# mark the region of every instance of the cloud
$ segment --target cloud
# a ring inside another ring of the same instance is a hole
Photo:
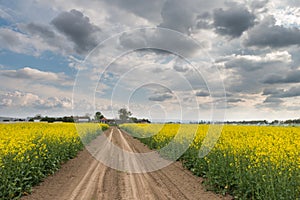
[[[194,25],[196,17],[195,15],[190,8],[188,4],[182,5],[182,1],[178,0],[167,0],[162,8],[161,14],[163,21],[159,26],[162,27],[167,28],[178,31],[182,33],[186,33],[189,34],[191,33],[191,29]]]
[[[288,89],[282,89],[268,88],[264,89],[263,94],[261,95],[268,96],[265,100],[264,103],[279,103],[284,102],[280,99],[285,98],[296,97],[300,96],[300,87],[292,87]]]
[[[178,31],[185,34],[190,35],[198,31],[196,29],[210,29],[212,20],[211,19],[211,13],[214,9],[219,8],[225,6],[225,0],[212,0],[208,1],[202,0],[186,0],[183,5],[182,0],[166,0],[161,10],[162,21],[158,26]]]
[[[4,94],[6,95],[1,95],[2,102],[1,105],[4,106],[26,106],[30,104],[31,104],[39,99],[40,98],[36,95],[31,93],[26,93],[18,91],[13,91],[15,92],[11,92]]]
[[[11,21],[13,19],[11,15],[11,14],[8,13],[12,11],[11,10],[0,5],[0,18]]]
[[[170,88],[168,88],[164,86],[153,84],[148,84],[147,87],[149,93],[150,91],[150,95],[148,96],[148,100],[151,101],[159,102],[163,102],[170,99],[173,99],[174,96],[173,93]]]
[[[185,67],[181,65],[175,65],[174,64],[173,69],[179,72],[184,72],[188,71],[189,68]]]
[[[133,33],[124,33],[120,36],[119,41],[120,39],[120,44],[123,48],[132,50],[139,49],[150,49],[155,52],[159,54],[173,53],[178,54],[183,57],[189,57],[195,54],[199,51],[201,47],[203,48],[205,44],[198,43],[200,44],[195,43],[192,39],[185,36],[177,32],[171,31],[164,29],[143,29],[145,30],[136,31]]]
[[[47,24],[43,24],[31,22],[27,24],[22,24],[18,25],[21,31],[26,33],[31,40],[37,39],[41,41],[46,44],[54,50],[63,54],[69,53],[73,53],[73,46],[64,35],[58,33],[53,26]]]
[[[67,98],[63,98],[53,97],[43,98],[35,94],[27,92],[15,91],[11,92],[9,92],[3,95],[1,95],[1,99],[0,106],[9,107],[30,107],[33,109],[39,109],[44,110],[42,109],[62,108],[66,108],[71,109],[71,99]]]
[[[266,88],[263,90],[263,94],[261,95],[276,95],[284,92],[284,90],[283,89],[271,88]]]
[[[244,31],[245,31],[254,25],[254,22],[255,16],[251,13],[245,8],[238,6],[234,7],[227,10],[223,10],[222,8],[215,10],[214,11],[213,15],[214,21],[213,25],[214,25],[216,33],[220,34],[221,35],[227,35],[233,38],[240,37]]]
[[[225,99],[213,99],[212,101],[200,103],[199,106],[200,109],[209,110],[213,108],[215,109],[219,109],[221,110],[233,108],[239,106],[238,102],[244,102],[244,100],[240,99],[232,99],[234,98],[225,101]]]
[[[243,99],[237,98],[228,98],[230,99],[226,99],[227,104],[228,103],[232,103],[245,102]]]
[[[264,101],[263,103],[274,103],[278,105],[279,104],[283,103],[283,100],[277,98],[271,97],[267,97]]]
[[[16,31],[12,30],[9,28],[0,28],[0,41],[1,45],[0,49],[7,49],[14,52],[19,53],[37,56],[39,56],[42,51],[48,50],[52,51],[56,49],[50,46],[39,38],[32,37]]]
[[[13,100],[9,99],[2,98],[0,102],[0,107],[7,107],[11,105],[12,105],[12,101]]]
[[[174,59],[173,69],[178,72],[186,72],[191,68],[190,64],[186,62],[186,61],[179,57],[178,57]]]
[[[210,96],[210,93],[207,91],[202,90],[197,92],[196,91],[196,96],[201,97],[206,97]]]
[[[251,8],[255,10],[258,9],[265,8],[267,3],[270,1],[268,0],[260,0],[256,1],[252,1],[251,4]]]
[[[66,108],[70,109],[72,108],[72,104],[71,99],[67,98],[63,98],[61,99],[57,97],[50,97],[46,99],[38,99],[38,100],[34,102],[32,106],[35,108],[42,109],[60,108]]]
[[[55,28],[63,34],[73,42],[76,46],[76,51],[81,54],[87,52],[91,50],[98,44],[99,40],[99,34],[101,33],[101,29],[91,23],[88,17],[83,15],[83,13],[77,10],[74,9],[69,12],[62,12],[51,21],[51,24],[55,26]]]
[[[26,28],[27,31],[32,34],[36,34],[40,36],[44,37],[44,36],[48,38],[55,38],[56,35],[54,31],[53,32],[53,28],[47,25],[35,23],[32,22],[23,27]]]
[[[300,29],[298,28],[288,28],[283,26],[275,25],[276,21],[273,17],[267,17],[267,18],[263,20],[260,24],[251,29],[248,33],[248,38],[243,42],[247,46],[265,47],[278,48],[285,47],[289,46],[294,45],[300,46]]]
[[[264,68],[264,66],[276,63],[290,63],[292,59],[291,60],[291,56],[287,51],[284,51],[280,52],[275,52],[269,53],[265,55],[232,55],[226,63],[225,61],[225,67],[228,68],[240,68],[247,71],[253,71]]]
[[[165,101],[169,99],[172,99],[173,97],[174,96],[169,93],[165,93],[167,94],[156,94],[152,96],[151,96],[147,99],[151,101],[156,101],[161,102]]]
[[[151,21],[159,22],[161,19],[160,12],[164,2],[163,0],[144,1],[136,0],[105,0],[108,5],[112,5],[116,6],[121,9],[129,11],[130,13],[134,13],[135,15]]]
[[[275,84],[292,83],[300,83],[300,72],[299,70],[297,71],[293,71],[289,72],[285,75],[279,74],[273,74],[267,75],[267,76],[263,81],[263,83],[270,84]]]
[[[260,109],[264,108],[268,108],[272,110],[273,111],[279,110],[283,108],[284,106],[284,101],[281,99],[270,96],[268,97],[266,97],[264,101],[262,103],[256,104],[256,108]]]
[[[284,98],[295,97],[300,96],[300,87],[292,87],[292,88],[285,90],[284,90],[280,93],[274,94],[273,93],[271,97]]]
[[[41,71],[37,69],[35,69],[28,67],[26,67],[21,69],[15,70],[0,70],[0,75],[12,78],[22,79],[26,79],[34,81],[50,82],[62,84],[61,83],[67,84],[66,83],[70,84],[70,79],[63,73],[58,73]]]

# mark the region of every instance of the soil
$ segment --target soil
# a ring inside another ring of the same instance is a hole
[[[61,169],[54,174],[46,178],[38,185],[33,188],[32,193],[21,198],[23,200],[75,200],[79,199],[94,200],[114,200],[125,199],[129,200],[138,199],[149,199],[153,200],[162,199],[162,200],[169,199],[193,199],[197,200],[224,199],[233,199],[229,196],[222,196],[206,190],[202,184],[203,179],[195,176],[189,171],[183,168],[180,162],[175,162],[162,169],[156,171],[145,173],[133,173],[116,170],[106,166],[100,162],[85,148],[73,159],[62,165]],[[136,152],[147,152],[151,151],[146,146],[123,131],[120,131],[117,127],[113,127],[105,132],[105,136],[116,145],[127,151]]]

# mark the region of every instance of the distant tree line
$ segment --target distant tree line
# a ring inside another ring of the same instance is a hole
[[[228,121],[224,123],[227,124],[250,124],[254,125],[259,124],[269,124],[267,120],[254,120],[248,121],[242,120],[244,121]]]
[[[118,112],[119,116],[119,120],[111,119],[106,119],[104,115],[99,111],[96,112],[94,116],[94,120],[91,121],[98,122],[107,123],[111,124],[125,123],[151,123],[150,120],[144,118],[140,119],[139,119],[135,117],[131,117],[132,115],[132,113],[125,108],[121,108]],[[36,120],[43,122],[53,123],[54,122],[69,122],[73,123],[76,121],[76,117],[71,116],[57,117],[50,117],[46,116],[44,117],[39,114],[36,115],[36,116],[29,119],[29,121],[33,121],[32,122]],[[89,114],[87,114],[83,117],[90,119],[90,118]]]
[[[47,116],[43,117],[40,115],[38,115],[30,119],[29,120],[29,121],[40,120],[42,122],[46,122],[50,123],[57,122],[65,122],[74,123],[74,119],[73,116],[56,117],[49,117]]]
[[[286,120],[274,120],[270,122],[269,122],[266,120],[258,120],[242,121],[226,121],[225,124],[249,124],[253,125],[258,124],[275,125],[280,124],[300,124],[300,119],[290,119]]]
[[[288,120],[282,121],[283,124],[300,124],[300,119],[290,119]],[[281,121],[276,120],[275,119],[275,123],[277,121],[277,123],[281,123]]]
[[[135,117],[131,117],[129,121],[129,122],[138,123],[150,123],[152,122],[148,119],[144,119],[146,118],[139,119]]]

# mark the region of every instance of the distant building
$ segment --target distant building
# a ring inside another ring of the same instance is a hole
[[[79,123],[85,123],[90,122],[90,117],[84,116],[75,116],[74,118],[74,122]]]
[[[100,119],[100,123],[108,123],[108,119],[104,117]]]

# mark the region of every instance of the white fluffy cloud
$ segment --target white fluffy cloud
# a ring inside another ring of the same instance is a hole
[[[0,70],[0,76],[5,77],[12,80],[22,80],[36,84],[39,84],[56,85],[73,86],[74,82],[72,79],[63,73],[56,73],[47,71],[43,71],[36,69],[28,67],[26,67],[16,70],[8,70],[4,69]]]
[[[38,109],[46,109],[65,108],[70,109],[71,107],[71,100],[68,98],[63,98],[53,97],[43,98],[37,95],[37,94],[21,92],[22,91],[12,91],[14,92],[9,92],[3,95],[1,95],[1,102],[0,106],[12,107],[32,107]]]

